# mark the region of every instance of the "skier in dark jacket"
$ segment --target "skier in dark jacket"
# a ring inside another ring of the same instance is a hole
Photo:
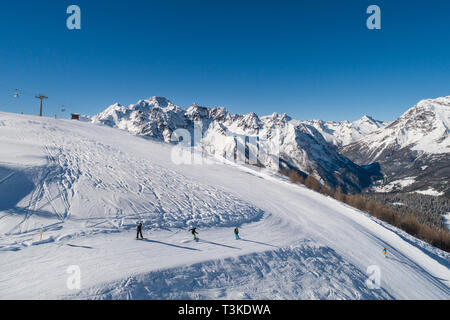
[[[142,222],[139,222],[137,226],[137,234],[136,239],[139,239],[139,234],[142,240],[144,238],[142,232]]]
[[[196,230],[198,228],[192,227],[190,230],[193,236],[195,241],[197,240],[196,234],[198,234]]]
[[[239,230],[237,226],[234,230],[235,238],[236,240],[240,239],[239,236]]]

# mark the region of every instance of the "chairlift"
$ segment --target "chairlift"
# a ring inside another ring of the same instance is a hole
[[[14,94],[14,98],[18,98],[19,96],[18,90],[16,89]]]

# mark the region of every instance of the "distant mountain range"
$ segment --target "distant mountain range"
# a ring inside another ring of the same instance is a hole
[[[371,133],[390,124],[386,122],[376,120],[369,116],[365,115],[360,119],[354,122],[344,121],[339,122],[331,121],[314,120],[310,121],[305,121],[303,122],[314,127],[322,134],[326,141],[337,147],[341,147],[359,140]]]
[[[236,153],[238,140],[229,135],[253,137],[259,136],[270,144],[279,144],[280,163],[274,161],[273,154],[260,159],[258,165],[275,170],[286,168],[295,170],[304,175],[311,175],[333,187],[341,186],[346,192],[379,191],[392,191],[419,192],[436,195],[449,194],[450,164],[449,158],[450,146],[449,134],[450,112],[450,97],[422,101],[395,121],[391,123],[376,120],[369,116],[365,116],[354,122],[345,121],[339,122],[317,120],[307,121],[294,120],[287,115],[273,114],[269,116],[258,117],[254,112],[244,115],[230,113],[223,107],[210,108],[194,105],[184,109],[179,107],[162,97],[152,97],[126,107],[116,103],[92,118],[92,122],[106,125],[129,131],[134,134],[146,136],[169,143],[173,132],[177,129],[186,129],[193,134],[194,122],[201,123],[203,134],[202,146],[205,152],[230,158]],[[246,151],[252,150],[253,146],[247,141],[248,146]]]

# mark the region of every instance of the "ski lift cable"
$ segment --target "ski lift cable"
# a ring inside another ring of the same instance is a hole
[[[12,95],[15,99],[19,99],[24,98],[34,99],[36,95],[36,92],[27,91],[29,89],[13,88],[4,82],[0,82],[0,88],[2,87],[6,89],[7,92],[12,93]],[[47,102],[47,109],[52,111],[57,110],[62,113],[68,112],[72,107],[66,103],[55,99],[51,97],[51,100]],[[17,106],[10,109],[12,110],[17,109]],[[3,103],[1,103],[2,106],[7,106]]]
[[[22,95],[33,97],[35,96],[37,91],[35,92],[28,91],[28,88],[27,90],[19,88],[14,88],[4,83],[1,83],[0,81],[0,87],[6,88],[8,92],[18,93],[20,97],[21,96],[24,96]],[[51,100],[61,105],[65,105],[67,104],[60,102],[62,101],[57,101],[53,99]]]
[[[7,92],[14,93],[12,94],[14,98],[19,98],[24,97],[33,98],[35,97],[35,93],[33,93],[27,90],[15,88],[13,89],[9,86],[4,83],[0,83],[0,87],[6,88]],[[70,107],[67,106],[67,103],[63,103],[59,101],[52,99],[50,102],[50,106],[56,104],[60,106],[56,107],[51,107],[51,109],[56,109],[62,112],[66,112]],[[6,106],[6,104],[2,103],[3,106]]]

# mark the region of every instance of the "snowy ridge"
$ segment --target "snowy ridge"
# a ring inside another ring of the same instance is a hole
[[[328,142],[338,147],[341,147],[357,141],[369,134],[382,128],[388,125],[388,123],[376,120],[369,116],[365,115],[360,119],[353,122],[350,122],[346,120],[341,122],[316,120],[308,121],[302,121],[316,128]]]
[[[434,99],[422,100],[417,105],[410,109],[398,119],[384,128],[366,136],[364,139],[355,143],[357,145],[362,145],[369,150],[366,151],[370,160],[375,161],[382,155],[384,151],[391,148],[400,149],[408,147],[415,151],[420,151],[431,154],[450,153],[450,139],[449,135],[450,121],[450,96]]]

